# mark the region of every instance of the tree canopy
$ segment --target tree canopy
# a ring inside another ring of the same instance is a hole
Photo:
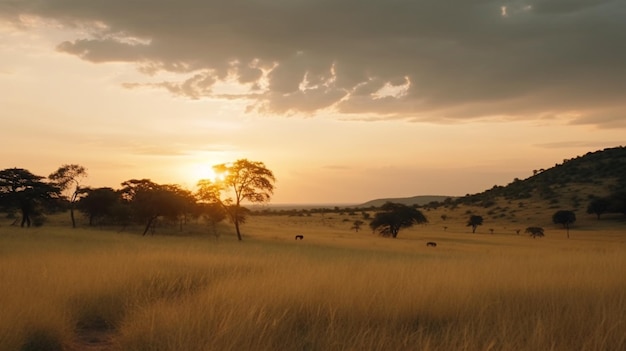
[[[370,227],[373,231],[377,232],[382,236],[396,238],[401,228],[411,228],[414,224],[427,223],[428,221],[421,211],[413,207],[398,203],[388,202],[381,206],[381,212],[377,212],[370,223]]]
[[[56,205],[60,195],[60,189],[53,184],[47,183],[43,181],[44,177],[38,176],[25,169],[17,168],[8,168],[0,171],[0,205],[5,211],[20,210],[22,218],[20,225],[30,227],[34,216],[41,215],[43,211],[51,209]]]
[[[60,167],[53,173],[48,176],[49,179],[56,183],[61,190],[70,190],[70,195],[68,199],[70,206],[70,216],[73,228],[77,227],[74,214],[74,206],[81,194],[80,181],[83,178],[87,176],[86,168],[82,166],[74,164],[67,164]]]
[[[525,231],[527,233],[534,238],[539,237],[543,237],[544,235],[544,229],[541,227],[527,227]]]
[[[594,214],[596,215],[598,220],[600,219],[601,215],[609,211],[610,201],[608,198],[597,198],[595,199],[594,199],[588,204],[587,211],[588,214]]]
[[[601,197],[593,198],[589,203],[587,209],[587,213],[596,215],[599,220],[600,216],[606,213],[615,213],[626,214],[626,191],[615,191],[610,195],[605,197]]]
[[[272,172],[261,162],[250,161],[246,159],[241,159],[231,163],[226,163],[212,166],[218,176],[216,180],[203,179],[198,182],[198,186],[197,197],[202,201],[212,203],[218,203],[223,207],[232,223],[235,225],[236,232],[238,240],[242,240],[242,236],[240,230],[240,225],[245,219],[246,212],[242,207],[242,202],[247,201],[254,203],[262,203],[269,202],[274,189],[274,184],[276,180]]]
[[[90,226],[94,225],[96,221],[114,217],[114,210],[116,205],[120,205],[120,194],[112,188],[106,187],[93,189],[89,188],[83,189],[81,191],[84,195],[78,202],[78,208],[88,219]]]
[[[574,223],[576,220],[576,216],[574,212],[569,210],[560,210],[556,212],[555,212],[552,218],[553,218],[553,223],[558,224],[562,224],[563,226],[567,231],[567,236],[569,239],[569,231],[570,225]]]
[[[478,215],[471,215],[466,226],[471,226],[472,228],[472,233],[476,233],[475,232],[478,226],[483,224],[483,217]]]
[[[162,185],[155,183],[148,179],[132,179],[122,183],[121,195],[123,200],[128,202],[131,206],[134,218],[145,223],[145,227],[143,233],[144,236],[151,227],[156,219],[162,216],[171,219],[175,219],[184,214],[185,210],[189,208],[188,203],[193,201],[193,197],[190,192],[181,188],[177,185]]]

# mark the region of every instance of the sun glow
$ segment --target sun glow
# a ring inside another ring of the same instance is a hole
[[[214,168],[215,164],[208,162],[197,163],[193,163],[186,167],[185,166],[184,175],[187,184],[191,184],[194,186],[201,180],[208,180],[212,182],[217,182],[225,179],[227,173],[222,173],[218,171]]]
[[[198,181],[203,180],[209,180],[214,182],[220,178],[213,168],[213,165],[210,163],[196,163],[190,165],[185,173],[186,173],[186,178],[195,185]]]

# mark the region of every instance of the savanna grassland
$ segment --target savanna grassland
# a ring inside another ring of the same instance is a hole
[[[402,230],[396,240],[374,236],[365,223],[359,233],[349,228],[361,214],[315,214],[308,216],[252,216],[243,227],[244,241],[238,242],[228,224],[219,225],[219,239],[202,223],[188,224],[181,233],[176,226],[158,229],[155,235],[142,237],[138,228],[74,229],[60,219],[40,228],[20,229],[5,221],[0,226],[0,350],[261,350],[626,350],[626,230],[621,220],[596,221],[581,215],[567,240],[564,230],[547,223],[545,238],[533,239],[523,233],[525,224],[487,217],[475,235],[465,226],[466,212],[461,208],[454,211],[434,210],[425,213],[431,223]],[[437,242],[437,248],[425,247],[428,240]],[[294,234],[304,234],[304,240],[294,241]]]

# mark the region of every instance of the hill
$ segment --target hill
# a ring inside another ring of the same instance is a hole
[[[516,178],[509,184],[505,186],[497,186],[479,193],[454,198],[449,196],[418,196],[402,198],[388,198],[372,200],[357,206],[361,208],[378,207],[388,201],[397,203],[430,207],[449,206],[456,207],[460,205],[484,207],[489,208],[502,202],[510,203],[516,200],[532,204],[538,208],[552,208],[563,207],[574,210],[586,209],[587,204],[590,200],[618,193],[626,193],[626,147],[620,146],[588,153],[571,159],[565,159],[551,168],[534,170],[532,176],[525,179]]]
[[[583,202],[592,198],[605,196],[626,190],[626,148],[621,146],[588,153],[583,156],[565,160],[551,168],[546,170],[542,169],[533,171],[534,175],[523,180],[517,178],[511,183],[506,186],[496,186],[481,193],[470,195],[457,199],[457,203],[476,204],[488,202],[496,198],[503,198],[509,200],[516,200],[531,199],[547,201],[554,204],[558,203],[567,204],[576,209],[580,207]]]
[[[497,186],[482,192],[423,206],[434,224],[451,227],[451,219],[461,225],[465,224],[469,215],[480,215],[495,231],[525,228],[529,226],[553,227],[552,216],[556,211],[563,210],[573,211],[577,218],[576,227],[599,226],[598,219],[611,218],[624,220],[626,212],[626,147],[616,147],[588,153],[578,157],[564,160],[550,169],[533,171],[534,175],[524,179],[515,179],[507,186]],[[607,206],[600,212],[588,213],[588,207],[596,202],[604,202]],[[439,217],[443,218],[441,222],[435,221]]]
[[[423,196],[418,196],[399,198],[387,198],[371,200],[365,203],[355,206],[360,208],[379,207],[388,202],[400,203],[407,205],[418,205],[422,206],[434,202],[442,202],[448,199],[454,197],[446,196],[440,196],[427,195]]]
[[[561,210],[573,211],[577,217],[576,228],[592,228],[617,226],[622,230],[626,212],[626,147],[621,146],[592,152],[570,159],[566,159],[549,169],[535,170],[532,176],[525,179],[516,178],[507,186],[496,186],[482,192],[461,197],[439,196],[418,196],[399,198],[383,198],[369,201],[358,205],[354,204],[341,206],[290,207],[291,210],[299,211],[334,207],[337,213],[341,214],[348,208],[370,209],[381,207],[386,201],[421,207],[427,217],[431,228],[438,227],[450,232],[465,232],[467,221],[470,215],[479,215],[484,218],[485,226],[490,232],[501,233],[517,233],[524,228],[531,226],[558,228],[552,221],[552,215]],[[588,213],[588,209],[595,202],[606,205],[601,211]],[[349,213],[339,221],[350,223],[354,221],[353,214]],[[266,207],[262,212],[277,214],[286,213],[273,208],[269,212]],[[603,221],[606,219],[618,219],[618,221]]]

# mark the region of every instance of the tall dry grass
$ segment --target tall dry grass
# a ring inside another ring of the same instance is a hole
[[[436,236],[425,227],[406,232],[400,240],[383,239],[364,233],[333,232],[337,227],[285,225],[286,218],[251,219],[246,242],[239,243],[226,236],[217,241],[208,237],[143,237],[128,234],[49,227],[30,231],[0,227],[0,350],[35,350],[37,345],[72,350],[80,330],[92,328],[112,334],[114,350],[513,350],[626,350],[626,277],[622,271],[626,264],[626,249],[622,240],[568,241],[548,238],[537,240],[514,236],[465,235],[456,233],[436,234],[440,245],[434,250],[421,245],[422,239]],[[305,240],[296,242],[290,233],[305,231]]]

